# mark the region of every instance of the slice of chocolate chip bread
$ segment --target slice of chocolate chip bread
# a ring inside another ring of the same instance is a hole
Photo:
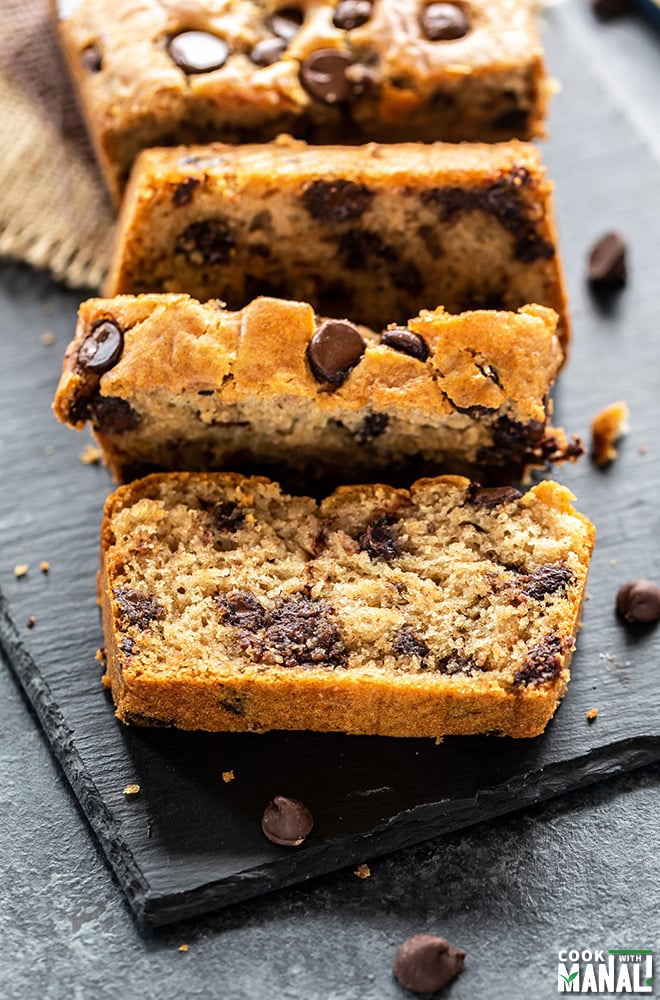
[[[515,309],[533,301],[551,307],[560,315],[559,335],[565,347],[568,337],[566,305],[548,181],[536,147],[519,142],[491,145],[408,144],[318,148],[284,138],[279,142],[255,146],[214,146],[145,151],[138,161],[125,200],[106,294],[183,291],[200,299],[218,298],[236,310],[261,293],[310,302],[322,315],[349,317],[379,329],[441,304],[452,313],[477,308]]]
[[[486,489],[457,476],[420,480],[408,491],[381,485],[342,487],[322,501],[284,495],[273,481],[230,474],[170,474],[150,476],[118,489],[107,501],[103,523],[100,586],[109,685],[121,720],[138,724],[214,730],[304,729],[399,736],[435,736],[495,731],[517,737],[540,734],[565,691],[594,536],[591,522],[574,511],[568,489],[545,481],[523,496],[510,487]]]
[[[76,337],[68,349],[54,407],[59,420],[80,428],[89,420],[115,478],[125,480],[150,471],[229,469],[270,474],[306,492],[328,478],[332,483],[386,480],[409,483],[420,475],[450,472],[473,475],[488,483],[521,479],[529,466],[578,457],[582,447],[548,424],[549,394],[562,355],[555,333],[556,313],[532,304],[515,313],[481,311],[453,316],[438,308],[378,334],[347,321],[319,320],[309,304],[260,297],[240,312],[228,312],[215,300],[202,304],[186,296],[173,294],[89,300],[81,306]]]
[[[531,138],[543,134],[548,87],[532,5],[524,0],[477,0],[436,3],[420,0],[283,0],[178,0],[53,0],[62,45],[107,182],[117,202],[135,156],[144,147],[184,142],[268,140],[284,130],[315,141],[328,142]]]

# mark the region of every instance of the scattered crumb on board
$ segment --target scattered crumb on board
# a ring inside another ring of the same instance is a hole
[[[629,412],[627,404],[621,400],[606,407],[595,415],[591,424],[592,446],[592,458],[595,464],[600,467],[605,466],[617,458],[618,452],[614,444],[629,430],[628,422]]]
[[[50,564],[49,562],[44,560],[40,564],[40,569],[42,573],[48,573],[50,570]]]
[[[235,775],[233,770],[222,771],[222,778],[223,782],[228,783],[234,780]]]
[[[29,568],[28,564],[18,564],[14,566],[14,575],[19,578],[26,576]]]
[[[133,797],[139,795],[141,789],[139,784],[127,784],[123,790],[123,794],[127,797]]]
[[[50,331],[46,331],[40,336],[41,343],[45,346],[53,346],[56,342],[56,338],[54,334]]]
[[[365,863],[360,863],[357,867],[353,874],[357,877],[364,880],[370,877],[371,873],[369,866]]]
[[[79,458],[82,464],[87,465],[95,465],[100,463],[101,459],[101,454],[98,448],[88,442],[79,454]]]
[[[189,944],[181,944],[178,949],[179,951],[183,953],[188,952],[189,948]]]
[[[26,623],[28,629],[33,629],[36,623],[36,617],[32,614],[28,619]]]
[[[599,710],[597,707],[595,707],[586,712],[586,717],[589,722],[593,722],[596,718],[598,716]]]

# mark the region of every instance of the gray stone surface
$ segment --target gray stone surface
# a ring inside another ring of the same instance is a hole
[[[391,980],[390,965],[398,943],[412,933],[436,930],[469,952],[465,972],[444,995],[465,1000],[538,1000],[556,995],[556,954],[558,947],[659,947],[660,881],[658,867],[660,766],[648,768],[520,813],[372,862],[372,878],[361,881],[348,870],[164,932],[140,933],[12,676],[0,669],[3,722],[0,740],[0,854],[3,876],[0,886],[0,996],[9,1000],[46,1000],[157,997],[290,1000],[383,1000],[407,995]],[[592,23],[586,4],[558,8],[547,15],[551,43],[579,39],[579,54],[613,101],[626,110],[653,149],[660,134],[660,109],[657,104],[660,48],[656,37],[635,20],[602,26]],[[76,296],[58,298],[58,351],[71,328]],[[0,333],[19,322],[24,305],[2,301]],[[0,442],[20,420],[20,414],[3,415]],[[617,176],[612,177],[611,201],[616,215]],[[2,552],[3,565],[17,561],[14,553]],[[1,457],[3,478],[10,472]],[[658,269],[657,259],[642,264]]]

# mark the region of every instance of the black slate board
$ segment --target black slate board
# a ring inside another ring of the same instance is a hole
[[[197,914],[506,812],[660,757],[659,630],[626,630],[614,619],[613,600],[619,582],[638,575],[660,578],[657,421],[660,351],[656,343],[656,293],[660,240],[656,162],[599,82],[590,77],[576,37],[559,15],[545,31],[550,63],[565,89],[556,102],[546,160],[556,181],[563,249],[572,291],[575,335],[571,361],[556,395],[556,417],[570,430],[586,435],[593,412],[618,398],[629,400],[633,427],[614,466],[602,473],[586,461],[557,475],[579,495],[579,507],[594,519],[599,535],[571,686],[562,707],[544,735],[532,741],[484,738],[406,741],[310,734],[214,735],[128,729],[115,722],[94,654],[102,639],[94,595],[98,527],[103,499],[111,486],[104,470],[80,465],[77,455],[86,440],[56,425],[49,412],[63,347],[72,333],[78,296],[55,289],[45,277],[13,264],[0,270],[0,288],[11,319],[0,332],[2,482],[0,492],[0,644],[23,686],[137,916],[147,924],[160,924]],[[594,302],[583,283],[584,249],[604,228],[626,231],[632,242],[632,280],[626,292],[608,304]],[[308,803],[317,821],[312,838],[296,853],[268,844],[259,831],[262,807],[276,793],[296,795]],[[56,347],[44,347],[39,336],[48,327],[57,333]],[[132,781],[141,784],[141,796],[130,801],[121,792]],[[27,578],[14,579],[13,565],[25,562],[31,566]],[[595,705],[601,710],[596,722],[588,725],[584,713]],[[224,785],[220,772],[234,769],[236,780]],[[52,564],[48,575],[38,571],[43,558]],[[38,620],[31,632],[25,625],[31,614]]]

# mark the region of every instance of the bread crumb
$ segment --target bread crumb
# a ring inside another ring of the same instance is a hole
[[[123,794],[128,797],[133,797],[139,794],[141,789],[139,784],[127,784],[123,790]]]
[[[102,663],[105,663],[106,656],[105,655],[105,647],[99,647],[95,654],[95,659]]]
[[[47,561],[42,561],[40,564],[40,569],[42,573],[48,573],[50,569],[50,563]]]
[[[101,682],[104,687],[104,688],[109,689],[111,688],[111,681],[109,676],[106,672],[101,678]]]
[[[365,863],[360,863],[357,867],[353,874],[357,877],[364,880],[370,877],[371,873],[369,866]]]
[[[178,949],[179,951],[184,953],[188,952],[189,948],[188,944],[181,944]]]
[[[234,770],[222,771],[222,778],[223,782],[228,783],[234,780],[235,777]]]
[[[648,451],[648,446],[644,445],[640,445],[638,448],[638,454],[641,456],[646,455]]]
[[[28,572],[28,564],[18,564],[14,566],[14,573],[17,578],[20,578],[26,576]]]
[[[610,566],[614,568],[615,566],[616,568],[618,560],[615,558],[614,558],[610,560]]]
[[[28,629],[33,629],[36,623],[36,619],[34,615],[31,615],[28,619],[26,624]]]
[[[438,735],[435,739],[435,745],[438,746],[442,744],[444,740],[444,737]]]
[[[99,464],[101,460],[101,454],[98,448],[97,448],[89,442],[82,450],[79,455],[79,458],[82,464],[87,465],[92,465]]]
[[[597,467],[602,467],[617,459],[618,453],[615,444],[629,429],[628,423],[629,409],[625,402],[618,401],[605,408],[595,415],[591,424],[592,446],[592,458]]]
[[[45,346],[53,346],[56,342],[56,338],[54,334],[50,331],[45,331],[41,336],[41,343]]]
[[[599,708],[595,707],[586,712],[586,717],[589,722],[593,722],[596,718],[599,712]]]

